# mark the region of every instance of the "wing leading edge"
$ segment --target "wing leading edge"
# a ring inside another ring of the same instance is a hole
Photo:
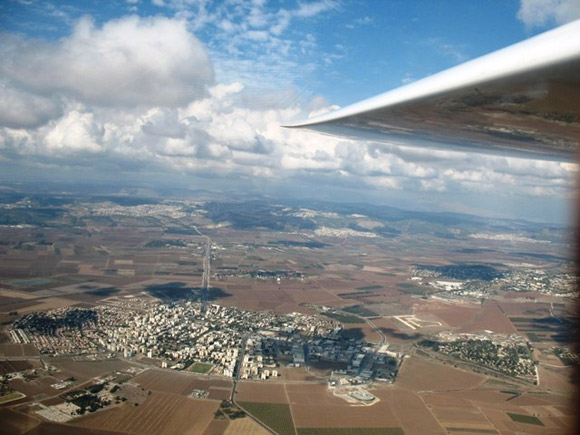
[[[326,114],[284,127],[303,127],[333,135],[387,142],[394,144],[474,151],[555,160],[573,160],[580,148],[580,20],[578,20],[511,46],[470,61],[421,80]]]

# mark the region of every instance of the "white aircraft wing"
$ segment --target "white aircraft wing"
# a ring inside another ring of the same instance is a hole
[[[580,19],[524,41],[441,72],[418,81],[332,112],[284,127],[303,127],[334,135],[387,142],[394,144],[464,150],[566,161],[575,159],[580,146]]]

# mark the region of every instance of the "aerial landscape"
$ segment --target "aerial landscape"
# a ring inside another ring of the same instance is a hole
[[[7,0],[0,4],[0,346],[0,432],[10,434],[388,435],[439,434],[574,434],[578,428],[578,260],[578,161],[580,122],[580,38],[557,39],[562,35],[580,36],[580,6],[576,0],[511,0],[504,2],[360,2],[356,0],[129,0],[93,1]]]
[[[459,214],[412,212],[384,206],[322,202],[282,203],[259,197],[233,202],[202,192],[188,200],[107,194],[29,194],[6,188],[2,194],[1,260],[2,370],[3,418],[17,432],[39,427],[49,431],[76,430],[143,433],[259,433],[262,425],[279,433],[330,433],[330,429],[347,428],[356,433],[417,433],[421,432],[496,433],[537,430],[563,434],[571,429],[571,366],[574,359],[569,328],[574,314],[573,279],[568,230],[561,226],[485,218]]]

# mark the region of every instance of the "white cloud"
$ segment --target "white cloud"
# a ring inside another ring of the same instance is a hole
[[[85,151],[94,153],[102,150],[102,146],[98,143],[102,140],[103,130],[98,124],[94,122],[94,117],[92,113],[83,113],[76,110],[72,110],[65,116],[57,122],[46,133],[44,137],[44,142],[49,153],[56,152],[65,152],[69,151],[76,152],[81,152]]]
[[[4,77],[26,90],[40,94],[61,94],[78,99],[85,103],[104,105],[155,105],[171,106],[183,104],[202,95],[205,86],[212,81],[213,74],[209,56],[200,41],[187,31],[185,21],[157,17],[147,18],[130,16],[108,22],[98,29],[88,17],[80,20],[69,37],[54,43],[16,38],[7,38],[1,51],[3,59],[0,70]]]
[[[37,127],[45,123],[50,119],[60,116],[62,109],[59,99],[45,97],[20,90],[3,83],[0,86],[0,124],[12,128],[32,128]]]
[[[337,2],[332,0],[324,0],[311,3],[301,3],[297,10],[293,11],[293,15],[300,17],[312,17],[324,12],[337,8]]]
[[[580,18],[580,1],[576,0],[521,0],[520,8],[518,12],[517,16],[528,28],[544,26],[553,22],[558,25],[567,23]]]

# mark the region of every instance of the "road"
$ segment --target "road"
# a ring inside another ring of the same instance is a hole
[[[235,393],[236,385],[240,377],[240,373],[243,363],[246,347],[248,336],[246,333],[242,338],[240,349],[238,356],[238,360],[234,369],[233,378],[233,382],[232,391],[230,396],[230,400],[234,403],[234,397]]]
[[[381,349],[382,346],[386,344],[387,340],[386,337],[380,328],[379,328],[368,318],[353,313],[340,310],[336,310],[336,312],[344,315],[357,317],[364,321],[379,335],[380,339],[380,340],[376,347],[377,350]]]
[[[375,325],[369,318],[364,318],[365,322],[379,335],[380,339],[380,341],[377,349],[381,349],[382,346],[386,344],[387,340],[386,341],[386,337],[380,328]]]
[[[242,339],[242,341],[238,358],[232,379],[233,382],[232,389],[230,396],[231,403],[241,409],[243,409],[240,405],[236,403],[235,399],[235,395],[237,383],[240,377],[240,373],[243,363],[246,347],[247,341],[250,334],[245,334]],[[256,422],[260,426],[269,433],[276,435],[276,432],[273,431],[260,420],[255,417],[251,414],[244,410],[247,416]]]
[[[210,237],[201,233],[198,228],[194,226],[195,231],[203,238],[205,239],[206,243],[205,256],[204,254],[203,267],[204,269],[202,277],[202,293],[201,297],[202,305],[202,312],[205,312],[209,296],[210,281],[211,267],[211,241]]]

